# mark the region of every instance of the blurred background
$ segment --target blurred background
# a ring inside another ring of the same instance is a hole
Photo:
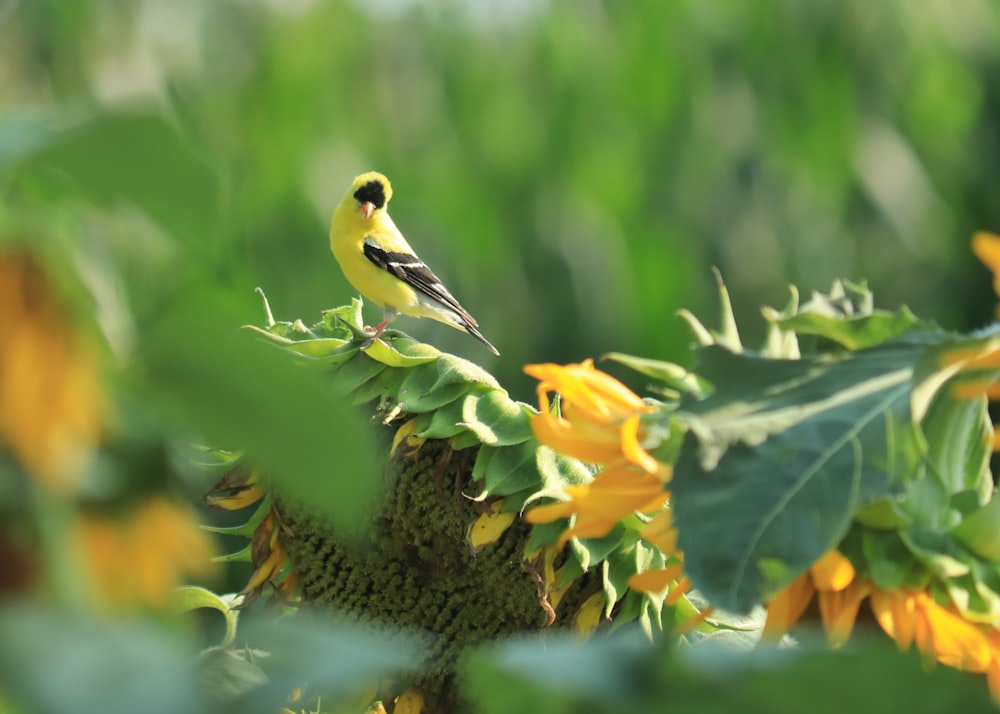
[[[967,248],[973,230],[1000,228],[1000,8],[987,0],[712,3],[692,1],[428,0],[231,0],[207,3],[197,0],[4,0],[0,7],[0,161],[9,200],[57,202],[98,199],[103,211],[83,222],[75,208],[66,232],[97,285],[121,287],[135,321],[156,319],[156,294],[207,286],[258,322],[263,319],[253,287],[264,287],[278,319],[318,320],[320,310],[346,303],[353,293],[328,251],[328,219],[355,174],[372,168],[388,174],[396,190],[390,213],[413,245],[471,312],[504,355],[496,360],[471,339],[442,325],[402,318],[396,328],[488,366],[517,398],[531,400],[531,382],[520,373],[524,362],[577,360],[612,350],[684,362],[690,335],[674,313],[683,306],[712,322],[717,312],[711,265],[721,269],[749,344],[762,335],[759,307],[786,304],[788,283],[824,291],[834,278],[867,279],[882,308],[907,303],[917,314],[957,329],[979,326],[993,317],[990,281]],[[106,333],[123,327],[106,300],[97,310]]]
[[[242,563],[225,575],[206,572],[204,552],[242,548],[246,537],[208,543],[197,523],[223,521],[191,506],[212,484],[178,442],[247,448],[249,461],[342,507],[381,482],[364,476],[373,461],[347,411],[316,381],[236,336],[237,325],[265,322],[256,286],[265,289],[277,320],[319,321],[321,310],[346,304],[354,294],[328,250],[328,220],[356,173],[375,168],[392,178],[394,220],[503,353],[497,359],[467,335],[430,321],[399,318],[396,328],[486,366],[517,399],[535,402],[524,363],[575,361],[613,351],[687,363],[691,338],[676,312],[685,307],[714,326],[719,302],[711,266],[721,269],[747,345],[762,339],[761,305],[784,306],[791,282],[806,296],[840,278],[868,281],[881,308],[908,304],[918,315],[959,331],[981,326],[995,317],[991,277],[968,250],[974,230],[1000,230],[1000,6],[987,0],[757,2],[534,0],[0,0],[0,636],[0,700],[28,702],[19,711],[134,711],[136,693],[145,711],[201,711],[190,700],[190,653],[160,635],[63,623],[63,609],[93,611],[158,611],[173,584],[204,581],[220,592],[242,588],[250,568]],[[336,632],[321,637],[325,647],[349,640],[352,650],[313,657],[311,647],[293,646],[307,662],[356,662],[356,637]],[[231,711],[275,711],[301,676],[293,666],[256,707]],[[349,667],[333,668],[351,682],[362,681]],[[110,681],[133,683],[129,693],[103,684]]]

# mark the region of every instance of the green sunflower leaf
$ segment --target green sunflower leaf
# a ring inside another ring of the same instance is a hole
[[[927,330],[936,327],[933,323],[919,320],[905,305],[895,312],[874,309],[873,295],[866,285],[837,280],[827,294],[814,293],[809,301],[791,313],[765,313],[771,322],[786,330],[792,330],[797,333],[814,335],[831,340],[850,350],[858,350],[880,344],[916,329]]]
[[[462,402],[462,426],[475,433],[482,443],[495,446],[507,446],[525,442],[532,437],[529,413],[524,405],[510,399],[506,392],[494,389],[471,393]]]
[[[431,348],[420,354],[408,354],[399,349],[408,344],[404,339],[397,340],[392,338],[392,332],[384,334],[385,339],[374,340],[364,351],[369,357],[389,367],[402,368],[409,368],[434,362],[438,360],[441,353]],[[396,346],[399,341],[399,348]]]
[[[1000,497],[994,496],[988,503],[970,515],[966,517],[949,531],[950,535],[977,556],[992,563],[1000,563]]]
[[[466,431],[466,427],[461,423],[463,416],[463,400],[455,400],[436,409],[431,412],[427,412],[419,416],[415,435],[422,438],[433,439],[448,439],[456,436]]]
[[[698,375],[674,363],[629,355],[622,353],[612,352],[602,355],[601,359],[620,363],[652,379],[656,380],[681,393],[690,393],[697,396],[702,396],[706,394],[707,385]]]
[[[483,458],[483,452],[490,452],[482,476],[484,483],[484,492],[493,495],[508,495],[530,487],[537,487],[540,481],[536,464],[536,445],[533,441],[517,445],[499,448],[486,446],[481,447],[479,458]],[[478,458],[476,467],[480,466]],[[476,473],[474,468],[474,478]]]
[[[914,474],[921,455],[910,413],[910,391],[914,364],[926,348],[922,343],[901,341],[856,353],[796,360],[765,359],[749,353],[735,354],[718,346],[701,349],[699,373],[717,389],[712,396],[700,401],[688,399],[677,413],[696,438],[686,440],[672,483],[679,540],[691,581],[718,607],[742,613],[783,587],[846,535],[857,507],[897,493]]]

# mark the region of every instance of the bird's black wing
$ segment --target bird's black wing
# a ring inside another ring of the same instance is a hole
[[[380,268],[389,272],[407,284],[452,310],[471,326],[476,327],[478,323],[461,305],[447,289],[438,277],[416,256],[408,253],[390,252],[383,249],[366,239],[363,244],[364,255],[374,264]]]

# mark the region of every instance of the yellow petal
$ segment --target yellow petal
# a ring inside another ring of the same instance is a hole
[[[677,532],[672,523],[672,511],[668,509],[662,511],[646,524],[640,532],[640,537],[647,542],[657,547],[664,553],[670,555],[676,553],[677,537]]]
[[[994,658],[986,672],[987,682],[991,696],[995,703],[1000,703],[1000,660]]]
[[[829,551],[816,562],[810,570],[814,583],[818,590],[839,591],[843,590],[854,580],[855,570],[847,558],[834,549]]]
[[[588,597],[580,607],[574,619],[574,628],[581,634],[587,635],[595,631],[603,620],[603,613],[607,602],[603,593],[599,591]]]
[[[820,590],[817,596],[821,615],[830,645],[835,648],[843,645],[849,638],[858,614],[861,602],[869,595],[871,589],[869,583],[862,581],[855,581],[842,590]]]
[[[533,507],[525,513],[524,518],[527,522],[534,524],[548,523],[562,518],[566,518],[576,512],[577,508],[576,504],[572,501],[554,503]]]
[[[471,525],[468,532],[468,541],[474,552],[486,545],[496,542],[506,531],[514,521],[517,513],[511,512],[501,512],[503,500],[491,504],[489,510],[478,517]]]
[[[626,458],[631,462],[639,466],[649,473],[657,473],[658,462],[641,447],[638,436],[640,421],[640,416],[636,415],[626,419],[622,426],[621,433],[621,447]]]
[[[630,577],[628,582],[629,588],[638,592],[657,593],[663,592],[667,587],[683,575],[683,565],[676,564],[667,567],[638,573]]]
[[[608,442],[597,442],[584,436],[568,422],[547,412],[543,412],[531,418],[532,430],[537,440],[563,454],[568,455],[588,463],[599,464],[611,463],[622,457],[620,443],[613,439]]]
[[[425,709],[425,698],[423,693],[417,689],[410,689],[395,699],[394,714],[419,714]]]
[[[803,614],[816,591],[815,587],[810,576],[807,572],[795,580],[778,593],[767,605],[767,616],[762,635],[762,640],[777,640],[790,630]]]
[[[984,231],[978,231],[973,237],[971,244],[972,250],[982,263],[995,274],[1000,273],[1000,237],[992,233]]]
[[[992,647],[984,631],[980,628],[939,605],[927,597],[923,604],[923,612],[928,624],[932,651],[938,661],[945,665],[968,671],[982,673],[986,671],[992,660]]]
[[[691,590],[692,586],[691,582],[687,577],[683,577],[677,584],[676,586],[671,589],[669,594],[665,601],[667,605],[674,606],[681,597]]]

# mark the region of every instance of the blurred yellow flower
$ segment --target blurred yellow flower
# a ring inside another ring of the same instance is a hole
[[[545,364],[525,365],[524,372],[540,380],[537,390],[541,412],[532,419],[532,428],[538,440],[559,452],[592,464],[610,464],[624,459],[650,473],[657,473],[659,463],[642,447],[641,417],[652,412],[652,407],[615,378],[594,368],[593,360],[588,359],[580,363],[567,365]],[[560,394],[560,415],[552,414],[550,406],[549,391]]]
[[[561,535],[559,542],[560,547],[572,537],[595,538],[605,536],[620,519],[634,512],[657,512],[665,506],[670,496],[660,478],[645,472],[637,471],[626,465],[606,468],[590,484],[566,487],[565,492],[571,500],[536,507],[526,513],[525,518],[530,523],[545,523],[576,515],[575,523]]]
[[[820,614],[831,644],[838,646],[847,640],[853,627],[861,601],[869,592],[855,580],[855,571],[849,560],[836,550],[830,550],[823,556],[805,573],[791,583],[771,599],[767,606],[767,617],[762,636],[764,640],[779,639],[795,625],[815,596],[819,599]]]
[[[807,571],[775,596],[767,606],[767,616],[762,639],[766,641],[779,639],[797,622],[815,597],[824,628],[832,645],[839,646],[848,640],[862,604],[867,599],[876,620],[883,631],[896,642],[899,649],[906,650],[913,646],[929,661],[966,671],[986,675],[993,699],[1000,701],[1000,634],[994,625],[970,622],[955,609],[938,603],[928,591],[905,588],[885,589],[865,579],[857,578],[853,567],[845,557],[832,549]]]
[[[93,597],[99,608],[117,610],[148,606],[158,608],[164,606],[169,593],[189,576],[208,577],[215,572],[213,544],[189,507],[163,496],[155,496],[119,514],[82,514],[79,518],[74,542],[80,550],[80,561],[89,580]]]
[[[897,642],[900,649],[908,649],[913,643],[922,654],[945,665],[970,672],[985,673],[996,655],[996,651],[986,630],[964,619],[957,613],[938,604],[927,592],[907,589],[889,591],[874,587],[871,597],[871,606],[877,620],[884,631]]]
[[[561,453],[605,467],[590,484],[565,487],[568,500],[532,508],[525,516],[526,521],[538,524],[574,516],[572,526],[562,533],[556,547],[562,547],[570,538],[597,538],[607,535],[618,522],[634,513],[657,514],[642,530],[641,537],[665,553],[676,557],[676,534],[668,507],[670,495],[665,488],[672,474],[671,466],[660,463],[646,451],[642,441],[648,437],[642,426],[642,417],[653,412],[653,407],[611,376],[596,369],[590,359],[569,365],[539,364],[525,366],[526,373],[540,380],[537,388],[540,411],[532,420],[532,427],[537,440]],[[630,588],[642,592],[660,592],[670,587],[671,605],[690,587],[678,562],[667,567],[638,573],[629,582]],[[549,392],[560,394],[559,415],[552,413]]]
[[[5,446],[39,479],[49,487],[66,492],[72,492],[85,455],[93,450],[100,436],[104,402],[99,380],[97,350],[67,323],[69,311],[60,303],[52,282],[38,261],[25,251],[0,252],[0,426],[0,447]]]
[[[972,250],[983,264],[994,274],[994,292],[1000,297],[1000,236],[984,231],[975,233],[972,240]]]

